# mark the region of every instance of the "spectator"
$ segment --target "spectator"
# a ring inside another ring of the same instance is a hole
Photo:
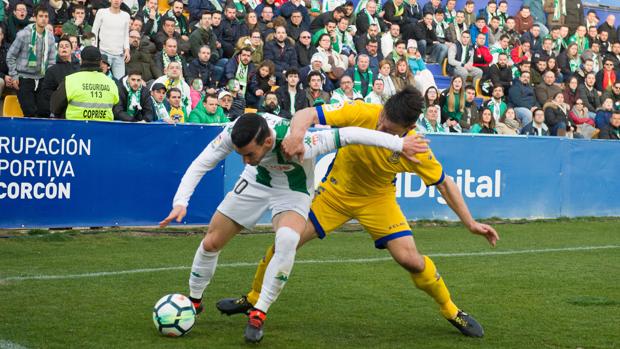
[[[532,86],[535,86],[542,82],[542,76],[547,69],[547,60],[540,58],[542,59],[535,59],[534,62],[534,66],[531,70],[531,73],[530,82]]]
[[[438,41],[442,44],[446,43],[448,38],[446,36],[448,32],[449,25],[444,19],[444,14],[442,10],[437,10],[433,18],[433,25],[435,29],[435,33]]]
[[[383,80],[384,84],[383,90],[383,94],[388,98],[397,93],[396,83],[395,85],[394,79],[391,74],[392,67],[390,61],[383,59],[379,64],[380,68],[378,73],[377,78]]]
[[[395,45],[394,49],[388,58],[392,63],[394,66],[399,60],[403,59],[407,60],[406,51],[406,44],[404,41],[400,40]]]
[[[601,139],[620,140],[620,111],[614,111],[610,119],[608,124],[603,127],[600,132],[599,137]]]
[[[456,4],[456,0],[446,0],[446,5],[444,11],[444,19],[446,23],[450,24],[454,23],[455,18],[457,14],[457,12],[455,9]],[[464,21],[464,17],[463,15],[463,19]]]
[[[265,60],[270,60],[275,63],[276,75],[281,82],[282,79],[282,73],[290,69],[298,69],[297,55],[293,41],[287,37],[286,28],[283,26],[277,26],[275,29],[275,33],[274,40],[265,44],[264,55]]]
[[[501,86],[507,92],[512,83],[512,70],[508,64],[508,56],[504,53],[498,54],[498,60],[496,64],[491,65],[488,71],[488,74],[485,80],[491,83],[489,88],[485,87],[489,84],[483,84],[482,90],[488,93],[492,91],[491,87]]]
[[[342,7],[338,7],[330,11],[323,11],[322,14],[317,17],[311,22],[310,27],[310,31],[313,33],[325,27],[328,21],[332,21],[335,25],[338,20],[344,16],[344,11]]]
[[[383,7],[384,15],[383,17],[385,21],[391,24],[397,24],[401,27],[405,22],[405,8],[403,0],[389,0],[385,2]]]
[[[331,81],[338,81],[343,76],[348,66],[348,60],[346,56],[337,53],[332,50],[331,40],[329,34],[322,34],[318,41],[317,52],[318,57],[320,57],[322,62],[323,62],[322,69]]]
[[[465,16],[465,24],[469,27],[474,24],[475,24],[477,16],[476,17],[475,8],[475,2],[472,0],[467,0],[464,7],[463,12]],[[459,37],[461,36],[456,36]]]
[[[227,63],[225,71],[225,79],[227,84],[230,80],[234,79],[238,85],[241,96],[245,96],[247,87],[249,83],[249,77],[254,74],[254,65],[251,61],[251,48],[245,47],[240,50],[240,52],[230,59]]]
[[[433,105],[426,108],[424,112],[418,119],[416,123],[416,132],[421,134],[434,133],[448,133],[448,130],[443,126],[439,120],[439,106]]]
[[[612,115],[613,111],[613,101],[609,98],[603,101],[601,105],[596,111],[594,119],[596,127],[600,129],[604,127],[609,121]],[[584,105],[585,107],[585,100]]]
[[[113,75],[111,70],[111,66],[109,60],[106,55],[101,55],[101,62],[100,66],[101,72],[114,82],[117,83],[118,81]]]
[[[465,106],[462,117],[459,123],[463,132],[467,132],[470,128],[472,124],[478,122],[479,117],[478,110],[478,106],[475,100],[476,96],[476,92],[475,87],[471,85],[467,85],[465,89],[465,95],[466,93],[465,102]]]
[[[620,42],[613,42],[611,52],[606,55],[604,59],[611,59],[614,63],[614,69],[618,70],[619,68],[620,70]]]
[[[383,94],[384,84],[383,80],[379,79],[375,79],[372,86],[372,90],[363,100],[367,103],[383,105],[387,99]]]
[[[494,16],[495,17],[492,17],[488,25],[488,43],[489,45],[493,45],[503,34],[499,26],[500,25],[500,21],[498,17]]]
[[[388,57],[394,49],[396,43],[400,41],[401,37],[400,32],[400,25],[396,24],[391,24],[390,27],[389,33],[383,34],[381,37],[381,51],[384,58]]]
[[[569,113],[569,117],[571,121],[575,124],[578,133],[584,136],[584,138],[591,139],[596,131],[595,124],[594,120],[589,117],[588,112],[583,106],[583,101],[578,98],[575,104]]]
[[[427,89],[432,86],[436,86],[435,80],[431,72],[427,68],[416,46],[416,42],[411,39],[408,44],[407,55],[407,60],[410,68],[414,77],[415,83],[416,88],[423,93]]]
[[[299,83],[299,72],[295,69],[291,69],[286,72],[286,86],[280,87],[276,92],[278,103],[281,107],[280,116],[288,119],[292,118],[295,112],[307,107],[312,106],[308,104],[306,96]]]
[[[364,97],[369,94],[372,90],[372,83],[374,80],[374,75],[373,71],[369,69],[369,57],[364,54],[360,54],[357,59],[357,64],[346,71],[345,74],[352,78],[354,83],[353,85],[353,89]]]
[[[188,112],[186,107],[184,107],[183,99],[183,95],[180,89],[176,87],[173,87],[168,89],[166,96],[166,109],[172,123],[176,124],[179,123],[185,123],[188,116]]]
[[[409,0],[404,2],[405,6],[404,11],[405,9],[405,21],[407,24],[407,26],[411,26],[421,20],[423,16],[423,11],[421,6],[419,5],[417,0]],[[382,12],[379,8],[377,12]]]
[[[256,13],[260,15],[260,14],[264,12],[265,9],[271,10],[271,12],[274,16],[278,16],[279,14],[278,8],[275,4],[275,0],[265,0],[258,4],[254,9]]]
[[[474,48],[471,44],[469,31],[465,31],[461,33],[461,39],[453,45],[451,45],[448,51],[448,66],[447,68],[449,75],[454,76],[454,75],[459,76],[465,81],[470,76],[475,85],[477,80],[481,79],[483,74],[482,70],[473,66],[474,58]]]
[[[490,110],[491,111],[495,121],[498,122],[503,117],[505,113],[508,108],[507,104],[503,101],[504,93],[502,86],[494,86],[492,93],[492,98],[485,101],[482,107]]]
[[[149,91],[143,84],[140,71],[130,71],[121,81],[119,85],[119,102],[113,108],[115,120],[131,122],[149,122],[153,121],[153,116],[152,103],[150,99]]]
[[[268,91],[265,95],[262,101],[258,107],[258,113],[260,114],[264,113],[268,113],[280,116],[282,111],[281,107],[279,104],[278,98],[275,92]]]
[[[531,62],[532,60],[532,53],[530,49],[530,42],[525,40],[522,44],[515,47],[511,50],[511,60],[512,60],[514,64],[519,64],[523,61],[527,61]]]
[[[542,41],[542,45],[539,51],[537,52],[533,52],[532,58],[531,61],[545,60],[545,61],[551,57],[556,57],[556,55],[553,49],[553,41],[550,37],[545,37]]]
[[[153,41],[155,42],[156,48],[159,51],[163,50],[166,41],[171,38],[176,39],[177,41],[178,50],[183,54],[186,52],[188,53],[192,50],[190,45],[189,40],[183,41],[182,37],[179,33],[175,31],[175,21],[171,17],[163,16],[160,23],[161,29],[154,37]]]
[[[435,32],[435,27],[433,24],[433,15],[426,13],[422,21],[418,22],[415,32],[415,38],[417,42],[418,49],[422,57],[426,57],[427,52],[431,57],[430,61],[441,64],[447,56],[448,49],[446,45],[439,42],[439,40]]]
[[[211,51],[209,46],[206,45],[201,47],[196,58],[189,63],[186,73],[186,82],[190,82],[197,78],[201,80],[203,88],[210,94],[214,94],[218,84],[218,80],[216,77],[216,67],[210,63]]]
[[[615,70],[613,61],[610,59],[606,59],[604,64],[603,69],[596,73],[596,81],[595,86],[598,91],[605,92],[610,92],[616,81],[620,82],[620,71]]]
[[[468,26],[465,22],[465,15],[463,11],[457,11],[455,15],[454,20],[449,26],[447,35],[448,41],[455,44],[461,40],[461,35],[463,32],[468,30]]]
[[[141,47],[141,36],[139,32],[135,30],[129,32],[130,46],[130,60],[126,64],[126,71],[140,71],[143,81],[149,81],[157,78],[156,73],[152,69],[152,54]]]
[[[488,0],[487,5],[484,9],[480,9],[478,13],[478,16],[484,18],[486,23],[489,23],[494,16],[496,15],[497,7],[497,3],[493,0],[494,1]]]
[[[576,70],[573,76],[575,76],[578,80],[579,84],[583,84],[586,77],[588,73],[595,73],[593,70],[594,64],[592,60],[590,59],[583,59],[582,62],[581,66]]]
[[[169,18],[173,19],[174,23],[174,30],[181,35],[181,38],[185,41],[189,40],[189,27],[187,19],[183,13],[184,3],[180,0],[173,0],[171,7],[162,18]]]
[[[5,76],[5,82],[7,87],[11,87],[17,90],[17,96],[25,117],[31,117],[40,116],[38,109],[40,94],[40,83],[45,75],[48,68],[55,64],[56,60],[56,50],[55,41],[53,33],[47,30],[48,22],[48,11],[43,7],[38,7],[35,11],[35,23],[29,25],[18,33],[14,41],[7,52],[6,61],[9,71],[8,76]],[[50,115],[42,115],[46,117]]]
[[[574,124],[570,123],[568,117],[568,105],[564,103],[563,93],[559,92],[553,96],[552,100],[544,105],[545,124],[549,127],[551,136],[558,136],[562,137],[566,136],[568,131],[574,131]]]
[[[300,25],[304,30],[308,30],[310,25],[310,16],[308,10],[305,6],[303,1],[299,0],[289,0],[283,4],[280,8],[280,15],[285,18],[291,22],[297,22],[299,19]]]
[[[260,29],[258,23],[258,16],[254,11],[250,11],[252,12],[247,13],[244,22],[241,27],[241,32],[242,36],[246,36],[255,31],[259,32],[260,34]]]
[[[241,24],[236,16],[236,9],[233,4],[227,4],[224,10],[224,16],[221,23],[222,31],[218,35],[218,37],[223,49],[225,57],[231,57],[234,53],[234,48],[237,41],[241,36]]]
[[[129,62],[130,58],[129,39],[129,30],[130,18],[128,13],[120,10],[121,0],[110,0],[110,8],[98,9],[95,19],[92,30],[97,38],[98,46],[102,54],[106,55],[111,65],[111,69],[113,74],[116,79],[122,78],[125,74],[125,63]]]
[[[79,120],[108,121],[114,121],[113,106],[119,102],[119,96],[118,89],[115,82],[99,72],[101,65],[102,56],[99,50],[95,47],[86,47],[82,52],[82,61],[80,71],[66,76],[52,96],[51,101],[50,109],[53,114],[58,117],[64,115],[66,119]],[[36,10],[38,21],[40,18],[41,10]]]
[[[476,37],[477,38],[480,34],[484,34],[485,39],[484,41],[484,45],[488,47],[490,47],[489,42],[489,32],[488,34],[489,29],[486,24],[486,21],[484,17],[479,17],[475,20],[474,24],[470,25],[469,29],[471,38],[472,37]]]
[[[543,82],[536,86],[535,89],[536,97],[539,105],[543,105],[551,100],[555,94],[562,91],[560,87],[555,84],[555,74],[551,71],[546,71],[543,76]]]
[[[272,90],[272,87],[276,86],[275,67],[273,62],[269,60],[266,60],[262,62],[251,76],[247,91],[245,96],[248,106],[254,107],[258,107],[260,101],[266,93]]]
[[[394,83],[397,92],[401,91],[407,86],[415,86],[415,79],[412,72],[406,59],[400,59],[395,63],[395,68],[392,72],[392,80]]]
[[[216,11],[222,12],[223,9],[219,1],[215,0],[216,1],[208,0],[188,0],[188,8],[190,15],[190,22],[200,21],[202,15],[205,11],[212,13]]]
[[[594,113],[601,105],[599,91],[596,90],[594,85],[595,83],[595,73],[589,73],[586,77],[583,85],[578,88],[579,93],[579,97],[583,100],[585,106],[589,112],[591,117],[594,117]]]
[[[541,108],[536,108],[533,112],[533,120],[521,129],[521,135],[538,136],[549,136],[549,130],[548,126],[544,123],[545,119],[545,112]]]
[[[330,102],[331,104],[336,103],[343,103],[349,101],[353,101],[357,99],[363,99],[363,96],[358,92],[353,89],[353,80],[347,75],[343,75],[340,81],[340,87],[332,92],[332,96]]]
[[[68,35],[72,35],[76,36],[80,38],[87,33],[92,32],[92,26],[88,24],[85,20],[85,7],[79,4],[73,7],[72,19],[68,20],[63,24],[62,29],[63,34]]]
[[[213,64],[217,63],[220,57],[220,53],[217,46],[218,46],[217,38],[211,27],[212,13],[206,11],[201,14],[199,23],[198,21],[189,37],[190,50],[193,57],[198,57],[200,48],[206,45],[209,47],[211,52],[210,59]]]
[[[221,91],[218,95],[218,102],[220,106],[229,120],[233,121],[240,116],[244,114],[245,106],[246,106],[245,101],[238,88],[234,87],[231,92],[225,90]]]
[[[582,58],[583,61],[590,59],[593,61],[593,71],[596,73],[602,69],[603,69],[603,58],[600,53],[600,47],[601,47],[599,42],[596,41],[591,44],[591,48],[583,53]]]
[[[294,42],[299,40],[300,34],[304,31],[308,30],[309,25],[304,24],[302,15],[300,11],[295,10],[291,15],[287,23],[286,31],[291,39],[293,39]],[[291,4],[292,2],[290,1],[284,4]],[[293,0],[299,2],[302,0]]]
[[[604,100],[608,98],[612,99],[614,107],[614,110],[620,110],[620,80],[616,80],[612,87],[612,89],[613,90],[604,92],[601,98]]]
[[[490,46],[490,52],[493,58],[491,64],[497,63],[500,54],[505,54],[508,58],[510,57],[509,40],[507,36],[502,36],[499,41],[495,43],[491,48]],[[507,65],[512,66],[513,62],[511,60],[507,60]]]
[[[201,100],[203,96],[202,92],[204,88],[202,81],[200,78],[195,78],[193,79],[189,79],[186,81],[190,87],[190,102],[191,100],[190,106],[192,110],[196,107]]]
[[[576,43],[572,43],[568,45],[567,49],[558,56],[558,66],[563,76],[565,82],[577,71],[581,64],[580,54],[578,52],[578,48]]]
[[[426,15],[427,13],[434,14],[438,11],[439,11],[443,12],[444,10],[442,6],[441,5],[441,0],[430,0],[424,5],[423,10],[423,14]]]
[[[482,109],[480,119],[477,123],[473,124],[470,130],[470,133],[491,134],[497,134],[496,126],[496,122],[490,110],[485,108],[486,109]]]
[[[41,117],[50,117],[50,100],[54,92],[65,79],[65,77],[79,70],[79,63],[73,63],[71,59],[72,47],[68,39],[64,38],[58,42],[58,50],[56,64],[48,68],[41,84],[38,101],[38,115]]]
[[[379,71],[379,62],[384,59],[378,49],[379,45],[378,40],[372,39],[367,42],[365,49],[361,51],[368,55],[369,59],[369,68],[375,72]]]
[[[260,17],[258,23],[258,27],[264,38],[265,38],[270,34],[274,32],[274,25],[273,27],[274,22],[272,22],[274,15],[274,8],[269,6],[265,6],[260,13]]]
[[[322,89],[323,78],[320,72],[316,71],[311,71],[307,77],[307,84],[308,86],[305,90],[305,96],[307,101],[307,105],[312,106],[316,106],[324,104],[330,102],[330,96],[327,92]]]
[[[504,114],[499,120],[496,127],[497,133],[503,135],[519,135],[520,125],[519,121],[516,117],[516,114],[513,108],[508,108]]]
[[[553,72],[556,78],[555,79],[556,83],[561,83],[564,81],[563,76],[559,69],[556,58],[550,57],[547,61],[547,71],[549,71]],[[543,74],[543,78],[544,80],[544,76]]]
[[[357,15],[355,24],[357,31],[357,35],[366,35],[368,31],[370,25],[375,25],[380,29],[380,19],[377,13],[377,2],[373,0],[366,1],[366,7],[360,11]]]
[[[173,122],[169,115],[167,110],[165,101],[166,95],[166,87],[161,83],[154,83],[151,87],[151,93],[150,91],[151,101],[151,108],[153,112],[153,117],[152,121],[156,122],[160,122],[173,123]]]
[[[7,40],[10,44],[15,40],[17,33],[23,29],[31,23],[28,15],[28,11],[26,5],[20,2],[15,4],[12,13],[8,16],[6,26],[7,30],[6,32]]]
[[[489,48],[485,44],[486,37],[484,33],[479,33],[477,37],[474,49],[473,66],[483,71],[483,76],[487,74],[490,65],[493,60],[493,56],[491,54]]]
[[[175,61],[171,61],[163,72],[166,74],[155,80],[154,84],[157,83],[162,83],[166,87],[168,92],[173,88],[177,89],[181,93],[180,100],[184,111],[185,109],[185,114],[191,110],[191,93],[189,85],[183,80],[182,69],[181,63]],[[170,98],[169,92],[167,95],[168,101]],[[173,115],[171,113],[170,117],[174,119]],[[179,106],[174,104],[175,108]],[[175,122],[179,122],[177,119]],[[176,95],[174,97],[176,100]]]
[[[538,105],[534,90],[530,84],[530,72],[522,72],[519,78],[515,79],[509,91],[508,101],[511,108],[513,108],[521,125],[527,125],[532,119],[532,112]]]
[[[564,91],[563,91],[565,103],[567,103],[568,104],[570,108],[572,108],[578,98],[578,92],[579,82],[577,78],[575,77],[571,77],[565,85]]]
[[[586,32],[591,27],[597,27],[600,20],[595,10],[591,9],[587,11],[587,15],[585,20],[585,24]]]
[[[573,35],[569,38],[567,43],[569,44],[574,43],[577,45],[578,54],[581,55],[585,50],[589,49],[590,45],[589,39],[588,39],[586,35],[587,31],[586,27],[582,25],[581,25],[579,26],[578,26],[576,31],[574,35]]]
[[[157,78],[158,78],[164,75],[164,68],[167,67],[170,62],[175,61],[180,63],[182,67],[187,67],[186,63],[185,58],[181,56],[178,52],[177,45],[177,40],[173,38],[168,38],[165,42],[164,47],[162,51],[156,54],[152,62],[152,70]]]
[[[497,10],[495,15],[499,20],[499,27],[500,31],[502,31],[508,18],[509,17],[507,13],[508,9],[508,3],[504,0],[498,2],[498,5]]]
[[[451,120],[458,122],[462,119],[463,112],[465,107],[465,88],[463,79],[459,76],[454,76],[451,81],[450,87],[442,92],[438,103],[441,107],[441,119],[442,123]]]
[[[188,122],[192,123],[207,124],[217,124],[226,123],[230,121],[225,115],[223,110],[218,104],[218,97],[214,94],[206,94],[201,100],[198,104],[196,108],[190,113],[189,117]]]
[[[508,17],[507,19],[504,27],[500,34],[499,38],[496,38],[496,41],[504,35],[506,35],[509,39],[509,47],[511,48],[515,46],[519,41],[520,43],[521,34],[516,31],[515,29],[516,23],[514,17]]]
[[[372,41],[377,42],[377,48],[381,43],[382,38],[380,34],[380,28],[377,24],[372,24],[368,27],[368,31],[366,33],[362,34],[358,32],[354,37],[354,41],[357,53],[368,53],[366,47],[368,43]],[[390,52],[393,48],[393,42],[391,43],[386,39],[386,44],[389,45]],[[381,56],[383,56],[381,50],[377,50]]]
[[[154,36],[159,30],[159,23],[161,19],[158,9],[158,0],[147,0],[142,10],[141,18],[144,22],[143,31],[141,32],[148,36]],[[191,9],[190,11],[190,17],[191,15]],[[139,16],[135,18],[140,18]]]
[[[337,26],[335,32],[336,33],[335,37],[334,50],[339,53],[349,57],[349,64],[352,65],[354,64],[354,60],[356,53],[355,45],[353,41],[352,35],[348,32],[349,24],[349,20],[347,17],[343,17],[338,21]]]
[[[534,23],[532,16],[531,18],[530,8],[527,6],[522,6],[519,12],[515,17],[515,29],[518,33],[523,34],[531,29]]]
[[[262,38],[259,30],[258,29],[251,32],[249,38],[248,36],[242,37],[238,40],[235,50],[236,53],[240,52],[241,48],[248,47],[252,50],[251,62],[255,64],[260,64],[264,59],[264,47]]]

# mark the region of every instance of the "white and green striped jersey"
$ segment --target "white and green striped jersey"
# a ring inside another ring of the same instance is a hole
[[[271,114],[263,114],[275,139],[273,149],[267,153],[257,166],[246,165],[241,175],[244,179],[261,184],[268,187],[291,190],[311,195],[314,188],[314,171],[315,159],[318,155],[330,152],[348,144],[358,144],[383,147],[395,151],[401,151],[403,146],[403,140],[396,136],[377,131],[354,127],[350,127],[306,133],[304,140],[305,152],[303,162],[287,160],[282,151],[281,144],[284,139],[289,133],[290,121]],[[231,123],[210,143],[192,163],[183,177],[173,201],[173,206],[187,206],[190,198],[203,175],[214,167],[234,150],[231,135],[234,123]]]

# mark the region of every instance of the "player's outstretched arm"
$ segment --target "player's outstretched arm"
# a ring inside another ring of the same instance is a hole
[[[312,107],[297,111],[292,118],[289,135],[282,141],[282,149],[286,157],[291,158],[303,159],[304,157],[305,150],[303,142],[305,136],[308,129],[311,125],[319,123],[318,116],[316,109]]]
[[[444,181],[436,186],[441,193],[450,208],[458,215],[460,219],[472,233],[484,236],[492,246],[495,246],[497,241],[499,240],[499,236],[495,229],[489,225],[480,223],[474,220],[458,188],[454,182],[450,177],[445,177]]]

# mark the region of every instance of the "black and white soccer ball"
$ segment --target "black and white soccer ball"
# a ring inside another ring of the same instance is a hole
[[[155,305],[153,311],[153,321],[158,331],[163,335],[171,337],[178,337],[187,334],[193,327],[195,322],[196,312],[189,298],[181,294],[170,294],[161,298]]]

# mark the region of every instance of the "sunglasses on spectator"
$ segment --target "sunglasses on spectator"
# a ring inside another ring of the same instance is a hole
[[[309,39],[312,37],[308,36],[300,36],[301,39]]]

